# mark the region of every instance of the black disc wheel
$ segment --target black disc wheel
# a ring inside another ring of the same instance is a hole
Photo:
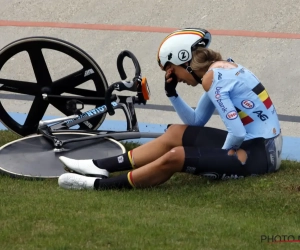
[[[15,178],[38,179],[50,179],[57,178],[62,174],[66,172],[63,165],[58,158],[60,156],[64,156],[75,159],[100,159],[119,155],[125,153],[126,150],[122,144],[116,140],[105,138],[97,138],[90,140],[81,141],[76,143],[71,143],[66,145],[67,151],[55,152],[52,144],[42,135],[34,135],[22,138],[6,144],[0,148],[0,156],[1,160],[0,165],[0,172]],[[72,131],[69,133],[55,133],[58,139],[64,140],[78,138],[85,136],[94,136],[94,134],[82,133]]]
[[[97,63],[84,51],[71,43],[59,39],[48,37],[29,37],[13,42],[0,50],[0,120],[7,128],[22,136],[25,136],[36,133],[39,121],[43,119],[68,116],[75,112],[67,108],[66,99],[56,98],[55,97],[79,98],[84,105],[84,109],[75,114],[79,114],[85,111],[99,106],[104,105],[104,97],[108,86],[105,76]],[[76,129],[96,129],[101,125],[105,118],[105,114],[89,120],[89,122],[80,124]],[[54,98],[45,98],[45,95],[50,96]]]

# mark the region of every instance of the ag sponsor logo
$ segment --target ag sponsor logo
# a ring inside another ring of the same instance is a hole
[[[264,114],[263,115],[263,111],[254,111],[253,113],[257,114],[257,117],[263,121],[267,120],[268,118],[268,116]]]
[[[237,118],[238,116],[237,112],[234,110],[231,111],[226,114],[226,118],[230,120],[233,120]]]
[[[253,106],[255,106],[253,102],[249,100],[243,100],[241,103],[242,106],[247,109],[251,109],[255,107]]]

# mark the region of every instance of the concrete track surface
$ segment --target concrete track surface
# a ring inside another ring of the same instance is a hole
[[[124,1],[117,0],[57,1],[27,0],[23,1],[9,0],[0,0],[0,48],[18,39],[31,36],[46,36],[58,38],[68,41],[80,47],[93,57],[105,74],[109,84],[120,79],[116,67],[116,58],[121,50],[129,50],[134,53],[140,62],[143,75],[147,77],[151,91],[151,99],[145,109],[141,107],[137,109],[138,120],[143,123],[165,124],[170,123],[182,123],[177,115],[169,109],[170,103],[164,92],[164,74],[159,68],[156,61],[156,52],[161,41],[169,32],[178,28],[189,27],[201,27],[211,31],[213,35],[212,48],[220,52],[225,57],[231,57],[237,62],[252,70],[260,79],[267,89],[280,116],[283,135],[299,137],[300,133],[299,125],[300,117],[300,111],[298,97],[300,90],[300,62],[299,58],[300,42],[300,24],[299,19],[300,5],[298,0],[266,1],[253,0],[249,1],[218,0],[206,1],[187,0],[161,1],[132,0]],[[25,80],[32,79],[32,69],[25,62],[26,58],[21,55],[14,58],[0,74],[7,74],[16,79]],[[48,53],[46,57],[53,79],[61,76],[72,67],[72,63],[63,63],[55,53]],[[200,85],[194,88],[179,84],[178,91],[188,104],[194,107],[203,91]],[[4,93],[0,91],[0,99],[11,112],[27,113],[29,106],[29,101],[2,98]],[[207,125],[219,128],[225,128],[218,115],[214,115]],[[123,115],[118,113],[113,117],[107,117],[113,120],[123,120]],[[49,109],[49,115],[59,115],[55,109]],[[127,70],[131,69],[130,63]]]

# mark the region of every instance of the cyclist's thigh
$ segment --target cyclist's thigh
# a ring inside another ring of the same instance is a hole
[[[193,126],[188,126],[185,131],[182,138],[182,145],[188,147],[193,146],[191,147],[208,148],[222,148],[223,145],[226,139],[227,133],[228,132],[220,129],[219,129],[207,127]]]
[[[186,172],[197,175],[201,175],[215,179],[235,179],[253,175],[262,175],[268,173],[269,166],[267,154],[265,147],[265,139],[261,138],[244,142],[240,147],[247,152],[248,156],[246,163],[244,165],[238,160],[237,155],[228,155],[228,151],[220,148],[198,147],[184,146],[185,153],[185,159],[183,171]]]

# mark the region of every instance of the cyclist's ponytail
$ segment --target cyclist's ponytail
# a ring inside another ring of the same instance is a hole
[[[190,65],[193,71],[206,69],[207,68],[208,69],[211,64],[216,61],[222,60],[222,57],[220,53],[207,48],[200,47],[193,51],[192,54],[192,58],[191,63]]]

